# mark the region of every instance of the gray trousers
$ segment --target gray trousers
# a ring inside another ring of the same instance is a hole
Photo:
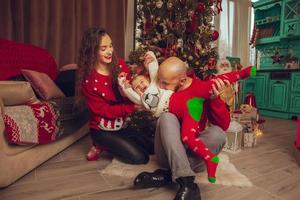
[[[204,169],[204,162],[201,157],[188,150],[186,146],[182,143],[180,130],[181,130],[179,121],[175,115],[171,113],[163,113],[158,120],[156,128],[155,139],[155,153],[157,160],[161,167],[171,169],[173,181],[180,177],[191,176],[195,176],[195,172],[198,172]],[[199,134],[199,138],[202,140],[212,153],[217,154],[221,151],[225,143],[225,132],[218,126],[211,126]]]

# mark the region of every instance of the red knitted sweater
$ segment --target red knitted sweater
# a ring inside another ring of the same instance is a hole
[[[123,126],[124,121],[124,117],[128,114],[134,111],[134,105],[127,100],[122,100],[121,103],[118,101],[112,87],[112,78],[109,76],[102,75],[96,72],[96,70],[92,70],[91,74],[82,82],[82,90],[85,97],[87,101],[87,104],[91,113],[90,122],[90,128],[105,130],[110,131],[115,131],[120,130]],[[120,67],[122,72],[129,74],[129,70],[124,61],[119,59],[119,66],[115,67]]]

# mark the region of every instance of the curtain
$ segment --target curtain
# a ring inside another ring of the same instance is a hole
[[[88,28],[94,26],[104,27],[110,34],[113,40],[116,52],[120,57],[124,57],[125,41],[126,18],[127,0],[122,1],[118,0],[0,0],[0,38],[12,40],[19,42],[31,44],[45,48],[53,55],[57,62],[58,66],[70,63],[75,63],[77,58],[77,54],[83,32]]]
[[[223,10],[219,16],[216,19],[215,23],[216,29],[218,29],[220,33],[220,37],[218,42],[219,54],[220,58],[223,58],[227,56],[239,57],[241,59],[241,63],[244,67],[249,64],[249,46],[250,34],[251,14],[250,10],[251,6],[251,0],[222,0],[222,6]]]

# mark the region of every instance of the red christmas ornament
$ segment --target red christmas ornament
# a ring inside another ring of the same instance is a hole
[[[203,13],[205,10],[205,5],[203,3],[199,3],[197,7],[197,11],[200,13]]]
[[[214,31],[211,36],[212,36],[212,40],[214,41],[218,39],[219,38],[219,34],[218,31]]]
[[[189,33],[193,33],[197,31],[197,23],[196,19],[197,20],[195,15],[193,16],[191,21],[187,21],[186,24],[186,32]]]

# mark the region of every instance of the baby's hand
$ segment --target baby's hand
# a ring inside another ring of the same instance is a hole
[[[128,80],[125,80],[124,85],[125,90],[126,89],[131,88],[131,85]]]
[[[123,72],[121,72],[118,76],[118,83],[120,87],[124,87],[124,86],[126,79],[127,73]]]
[[[155,61],[155,57],[152,56],[155,56],[153,52],[151,51],[149,51],[145,54],[144,59],[144,65],[148,70],[148,67],[151,62]]]
[[[118,78],[122,78],[127,76],[127,73],[125,72],[121,72],[120,74],[119,72]]]

